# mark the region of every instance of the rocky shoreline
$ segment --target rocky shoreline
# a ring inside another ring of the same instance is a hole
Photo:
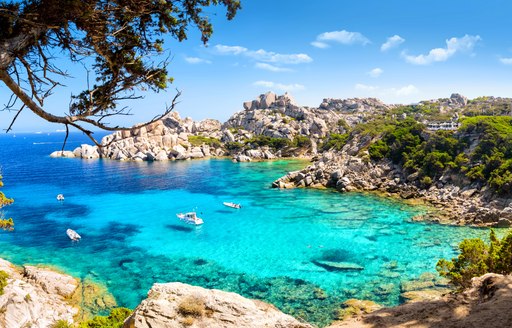
[[[101,148],[84,144],[72,151],[55,151],[51,157],[76,157],[86,159],[106,158],[115,160],[150,161],[186,160],[216,157],[221,158],[229,157],[238,162],[287,158],[311,158],[315,162],[299,172],[292,172],[273,183],[276,188],[306,187],[321,188],[336,188],[339,192],[362,191],[376,192],[383,195],[426,204],[429,209],[423,219],[446,224],[507,227],[512,225],[512,201],[510,193],[504,196],[495,193],[485,184],[471,181],[460,174],[448,170],[428,187],[422,186],[418,174],[409,174],[404,168],[387,160],[374,161],[370,159],[367,148],[381,136],[361,135],[346,142],[348,131],[355,129],[362,123],[369,122],[400,107],[396,105],[387,105],[376,99],[324,99],[318,108],[300,107],[289,93],[279,96],[269,91],[252,101],[244,102],[244,110],[236,113],[225,123],[210,119],[196,122],[189,118],[182,119],[177,112],[172,112],[161,120],[146,126],[116,132],[103,138]],[[470,101],[458,94],[453,94],[450,98],[427,101],[420,103],[431,111],[436,108],[442,116],[458,115],[465,108],[479,108],[480,101]],[[482,106],[493,100],[493,106],[506,103],[509,99],[487,97]],[[332,139],[347,143],[333,148],[328,143]],[[421,114],[415,113],[415,120],[427,122]]]
[[[348,144],[341,152],[326,152],[312,164],[300,171],[291,172],[272,183],[273,188],[334,188],[341,192],[370,192],[412,203],[426,205],[426,214],[414,218],[414,220],[425,220],[441,224],[468,225],[483,227],[509,227],[512,223],[512,200],[506,197],[501,198],[490,190],[476,183],[459,187],[458,176],[450,176],[441,178],[439,183],[426,189],[418,187],[414,182],[417,177],[405,174],[400,166],[394,164],[388,160],[377,162],[366,161],[360,156],[350,155],[352,144]]]

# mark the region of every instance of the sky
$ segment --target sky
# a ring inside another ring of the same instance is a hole
[[[428,1],[420,0],[360,0],[356,1],[334,0],[300,1],[293,0],[242,0],[242,9],[232,21],[226,21],[222,8],[206,9],[214,25],[214,32],[207,46],[203,45],[197,32],[191,27],[187,41],[167,40],[165,47],[171,53],[170,75],[174,77],[174,82],[167,92],[145,93],[145,99],[128,103],[134,115],[116,119],[111,122],[128,126],[150,119],[164,110],[166,104],[170,103],[176,89],[183,93],[175,109],[183,117],[188,116],[196,120],[214,118],[224,122],[234,113],[243,109],[242,102],[254,99],[260,94],[271,90],[278,94],[290,92],[300,105],[317,107],[324,98],[376,97],[387,103],[413,103],[422,100],[447,97],[456,92],[472,98],[482,95],[512,97],[512,22],[512,3],[502,0],[477,1],[473,0]],[[79,93],[86,77],[82,68],[70,66],[63,57],[59,61],[73,76],[45,102],[45,108],[53,113],[62,114],[66,112],[71,94]],[[56,131],[64,127],[47,123],[28,111],[23,111],[14,127],[14,132]],[[0,112],[0,128],[5,129],[15,113]],[[6,103],[9,93],[5,86],[0,84],[0,101]]]

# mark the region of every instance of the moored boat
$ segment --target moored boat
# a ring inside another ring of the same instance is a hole
[[[81,238],[81,236],[75,231],[71,229],[67,229],[66,232],[66,233],[71,240],[76,241],[80,240]]]
[[[241,207],[241,205],[236,203],[230,202],[223,202],[223,206],[224,204],[225,206],[237,209],[240,209]]]
[[[56,198],[57,198],[58,201],[63,201],[64,199],[64,195],[62,194],[58,194]]]
[[[186,213],[178,213],[177,216],[180,220],[188,224],[199,225],[203,224],[204,223],[202,219],[198,217],[197,218],[196,212],[190,212]]]

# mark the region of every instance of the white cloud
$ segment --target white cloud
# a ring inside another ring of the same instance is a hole
[[[393,94],[400,97],[403,97],[411,95],[416,94],[419,92],[418,88],[411,84],[398,89],[394,88],[391,88],[389,91]]]
[[[500,62],[506,65],[512,65],[512,58],[500,58],[500,60],[499,58]]]
[[[259,61],[275,63],[290,64],[295,64],[308,63],[312,61],[312,58],[306,54],[282,54],[271,52],[261,49],[255,51],[249,51],[244,54],[248,56]]]
[[[358,83],[358,84],[355,85],[354,88],[359,91],[374,91],[380,88],[376,86],[372,86]]]
[[[355,84],[354,89],[362,92],[368,94],[376,95],[380,97],[384,97],[403,98],[419,93],[419,89],[415,86],[411,84],[409,85],[398,88],[382,88],[378,86],[374,86],[362,84],[358,83],[359,84]]]
[[[312,42],[312,45],[316,47],[323,48],[328,47],[328,42],[335,42],[346,45],[358,44],[365,45],[371,41],[362,34],[358,32],[352,32],[344,30],[339,31],[325,32],[317,36],[316,41]]]
[[[210,64],[213,63],[209,60],[204,59],[196,57],[187,57],[186,55],[185,60],[185,61],[191,64],[199,64],[203,63],[206,64]]]
[[[239,46],[231,46],[221,45],[219,44],[215,46],[216,51],[222,54],[227,54],[238,55],[247,52],[248,50],[247,48]]]
[[[269,81],[257,81],[252,84],[255,86],[262,87],[284,91],[297,91],[304,90],[306,86],[299,84],[285,84],[277,83]]]
[[[257,68],[273,72],[291,72],[292,70],[288,68],[280,67],[265,63],[256,63],[255,66]]]
[[[269,63],[290,64],[299,64],[312,62],[313,60],[309,55],[301,53],[297,54],[282,54],[264,50],[265,49],[254,50],[250,50],[244,47],[238,46],[228,46],[219,44],[215,46],[216,51],[220,54],[233,55],[241,55],[255,60]]]
[[[375,68],[373,69],[367,73],[370,77],[374,78],[378,78],[384,71],[380,68]]]
[[[430,50],[428,54],[425,55],[423,54],[416,56],[408,55],[404,52],[402,55],[406,61],[412,64],[419,65],[426,65],[430,64],[434,62],[441,62],[447,60],[454,55],[459,52],[471,52],[475,46],[477,42],[481,40],[480,36],[465,35],[464,37],[460,38],[453,37],[450,39],[446,40],[446,48],[437,48]]]
[[[404,39],[398,35],[395,35],[386,39],[388,40],[383,44],[381,46],[381,51],[385,52],[386,51],[392,48],[398,47],[398,46],[404,42],[405,42],[405,39]]]
[[[318,41],[314,41],[310,43],[312,44],[311,45],[318,48],[323,49],[331,47],[326,43]]]

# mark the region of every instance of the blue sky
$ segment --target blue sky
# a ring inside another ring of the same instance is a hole
[[[190,116],[194,119],[214,118],[224,121],[233,113],[243,109],[242,103],[270,90],[280,94],[289,91],[301,105],[318,106],[324,98],[377,97],[388,103],[408,103],[440,97],[449,97],[452,92],[458,92],[472,98],[483,95],[512,97],[512,45],[510,16],[512,12],[512,3],[497,0],[481,1],[367,0],[351,1],[333,0],[305,1],[277,0],[242,0],[243,8],[233,21],[226,21],[221,10],[209,9],[214,23],[214,33],[207,47],[203,46],[197,33],[192,30],[187,41],[180,43],[170,39],[166,44],[172,55],[170,71],[175,80],[169,91],[157,94],[147,94],[145,100],[129,103],[135,115],[118,119],[114,122],[129,125],[149,119],[160,112],[173,96],[174,87],[182,91],[181,101],[176,110],[183,116]],[[58,89],[45,105],[50,111],[61,114],[66,111],[71,93],[78,93],[85,74],[79,68],[69,67],[75,78],[66,82],[69,87]],[[27,111],[21,114],[14,131],[53,131],[62,127],[45,123]],[[13,114],[0,112],[0,121],[4,129]],[[8,95],[5,86],[0,85],[0,98],[5,102]]]

